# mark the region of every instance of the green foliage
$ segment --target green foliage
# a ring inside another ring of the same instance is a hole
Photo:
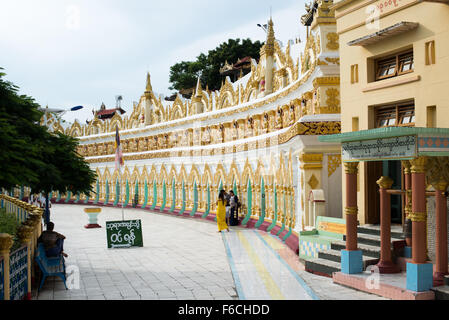
[[[10,189],[14,187],[23,185],[31,187],[33,193],[57,191],[64,193],[71,191],[75,193],[88,193],[94,190],[92,186],[96,179],[96,173],[92,171],[82,157],[75,152],[79,142],[73,138],[60,133],[54,134],[49,132],[46,127],[40,125],[39,122],[43,114],[39,109],[39,105],[31,98],[17,93],[18,87],[3,79],[5,73],[0,73],[0,171],[0,188]]]
[[[228,61],[228,63],[236,63],[239,58],[243,58],[249,56],[257,60],[260,58],[260,49],[263,44],[259,41],[253,42],[249,39],[231,39],[223,43],[213,50],[209,51],[207,56],[202,53],[198,56],[196,61],[191,62],[183,61],[174,65],[170,69],[170,76],[169,80],[172,85],[169,89],[174,90],[188,89],[196,86],[198,74],[202,71],[201,82],[204,88],[207,84],[211,90],[219,90],[221,86],[222,78],[219,72],[220,68]]]
[[[7,233],[14,236],[16,233],[20,225],[17,220],[16,216],[13,214],[6,213],[5,209],[0,209],[0,233]]]
[[[0,72],[0,164],[1,168],[0,173],[0,186],[8,190],[17,185],[29,185],[38,181],[39,178],[34,168],[45,165],[37,156],[39,152],[39,144],[35,141],[45,134],[46,129],[35,124],[41,119],[42,114],[38,109],[38,105],[34,102],[32,98],[22,95],[17,95],[18,88],[10,82],[3,79],[4,73]]]

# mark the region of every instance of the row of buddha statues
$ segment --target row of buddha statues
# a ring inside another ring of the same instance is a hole
[[[207,146],[254,137],[291,127],[301,118],[303,114],[307,114],[306,106],[302,107],[298,100],[294,100],[291,104],[260,114],[250,116],[245,119],[239,119],[234,121],[198,128],[192,128],[146,137],[123,139],[121,143],[123,152],[126,153],[134,153],[175,148],[198,146]],[[84,157],[111,155],[115,154],[115,143],[113,140],[109,142],[99,143],[78,146],[78,153]]]

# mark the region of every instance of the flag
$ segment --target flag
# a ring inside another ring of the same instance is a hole
[[[117,125],[116,130],[116,134],[115,147],[116,151],[115,156],[115,161],[116,169],[119,168],[124,165],[122,149],[120,143],[120,139],[118,127]]]

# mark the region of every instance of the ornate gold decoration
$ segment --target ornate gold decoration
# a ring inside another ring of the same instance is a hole
[[[406,175],[411,173],[411,166],[410,161],[406,160],[405,161],[401,161],[402,165],[404,169],[404,174],[406,174]]]
[[[427,220],[427,212],[411,212],[409,215],[410,220],[413,222],[426,222]]]
[[[335,51],[339,49],[339,37],[337,33],[333,32],[329,33],[327,35],[328,42],[326,46],[329,50],[331,50]]]
[[[427,157],[420,157],[413,160],[410,160],[411,168],[411,173],[426,173],[426,171]]]
[[[13,244],[13,238],[11,235],[4,233],[0,233],[0,253],[2,254],[9,253],[9,251]]]
[[[319,182],[315,175],[313,173],[311,177],[308,182],[308,183],[312,190],[314,190],[318,187],[319,183]]]
[[[357,162],[346,162],[344,163],[345,169],[345,173],[348,174],[358,174],[358,169],[359,163]]]
[[[334,58],[326,57],[325,60],[330,63],[340,65],[340,58]]]
[[[394,182],[390,177],[382,176],[376,183],[378,184],[381,189],[391,189],[391,188],[394,183]]]
[[[25,225],[21,225],[23,226],[20,226],[17,232],[17,235],[21,243],[27,243],[31,241],[33,234],[33,228]]]
[[[342,160],[341,155],[329,155],[328,158],[328,177],[331,177],[336,170],[341,166]]]
[[[328,107],[335,110],[339,109],[340,105],[340,100],[338,99],[339,95],[339,90],[334,88],[331,88],[326,90],[327,99],[326,103]]]
[[[358,208],[356,207],[346,207],[344,211],[345,215],[357,215],[358,213]]]

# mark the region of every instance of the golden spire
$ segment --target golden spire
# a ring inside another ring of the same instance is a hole
[[[152,92],[152,88],[151,81],[150,73],[148,71],[147,75],[146,86],[146,92]]]
[[[201,83],[200,78],[201,77],[198,77],[198,81],[197,83],[195,96],[200,97],[201,97],[203,92]]]
[[[268,25],[267,38],[265,51],[266,51],[267,56],[271,56],[274,55],[275,38],[274,29],[274,24],[271,17],[270,18],[269,22],[268,20]]]

